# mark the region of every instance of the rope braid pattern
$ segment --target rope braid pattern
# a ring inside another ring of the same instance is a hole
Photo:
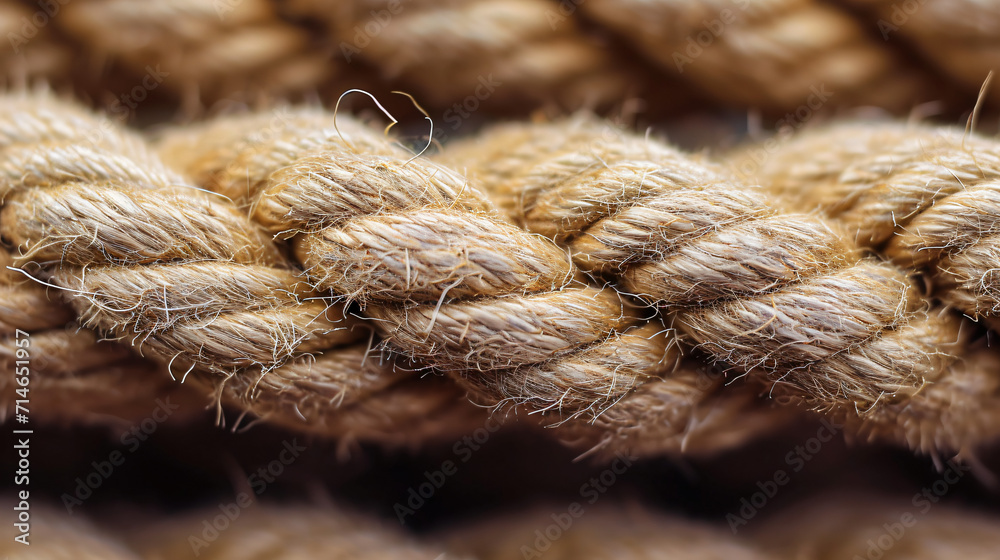
[[[6,100],[1,120],[12,132],[2,150],[4,207],[0,213],[0,233],[23,252],[13,260],[19,265],[34,263],[51,272],[51,281],[67,291],[82,323],[115,338],[130,340],[139,350],[168,362],[172,371],[198,370],[197,376],[218,392],[219,398],[276,421],[329,434],[404,440],[409,428],[435,424],[442,411],[455,402],[455,392],[431,392],[407,382],[411,376],[388,360],[367,359],[367,342],[351,343],[368,337],[355,320],[344,317],[343,306],[324,303],[294,272],[271,239],[223,197],[188,186],[186,180],[160,163],[141,142],[68,105],[44,97]],[[399,400],[396,389],[413,395],[414,405],[390,411],[380,409]],[[427,421],[391,425],[419,408],[418,403],[429,405],[421,412]],[[355,426],[349,416],[360,418]]]
[[[165,394],[185,398],[185,391],[166,391],[165,384],[148,374],[155,368],[147,361],[136,359],[125,346],[109,342],[99,342],[94,333],[71,325],[77,314],[55,293],[12,269],[18,259],[5,247],[0,247],[0,365],[12,373],[18,361],[25,358],[18,351],[27,352],[34,379],[31,383],[31,400],[37,407],[31,418],[52,422],[106,422],[110,419],[124,419],[143,416],[124,395],[132,396],[145,395],[151,399]],[[85,125],[82,131],[92,130],[93,123],[85,114],[68,108],[61,114],[32,112],[33,104],[20,99],[8,98],[0,115],[0,154],[6,155],[20,149],[22,143],[37,140],[37,128],[48,127],[53,137],[67,137],[75,127]],[[4,376],[0,383],[2,418],[15,414],[14,400],[18,398],[13,376]],[[10,194],[12,183],[20,179],[18,171],[8,166],[5,157],[0,165],[3,195]]]
[[[643,52],[669,69],[677,71],[726,102],[773,110],[791,109],[808,102],[813,110],[829,102],[852,106],[871,104],[899,111],[913,107],[917,93],[936,91],[928,79],[880,41],[869,36],[865,28],[842,11],[819,0],[708,0],[594,0],[580,6],[584,13],[636,43]]]
[[[160,149],[167,159],[183,163],[209,189],[237,195],[258,222],[280,237],[292,237],[292,249],[317,285],[363,305],[391,348],[447,372],[481,402],[525,404],[565,423],[555,435],[575,445],[643,453],[718,451],[778,426],[788,415],[761,405],[750,393],[715,393],[721,379],[689,363],[672,372],[676,355],[669,332],[658,323],[639,320],[614,290],[583,285],[564,251],[503,221],[483,194],[453,172],[400,150],[375,131],[357,129],[357,123],[340,117],[338,135],[331,115],[303,108],[289,115],[281,129],[259,130],[270,120],[263,114],[223,118],[198,126],[174,129],[161,138]],[[727,420],[744,418],[736,431]]]
[[[203,2],[196,0],[152,0],[138,4],[129,0],[97,0],[65,5],[55,21],[68,36],[87,45],[91,57],[103,64],[108,59],[119,60],[137,76],[149,75],[151,66],[163,88],[173,89],[185,95],[213,100],[228,97],[238,97],[249,91],[265,90],[274,95],[285,95],[313,88],[329,79],[334,68],[328,55],[316,49],[309,32],[279,18],[278,4],[265,0],[242,0],[238,2]]]
[[[843,124],[804,133],[779,146],[758,170],[776,192],[800,208],[815,209],[844,224],[862,246],[870,248],[903,267],[925,273],[944,303],[957,307],[974,319],[983,319],[994,327],[1000,325],[1000,277],[994,268],[1000,254],[1000,142],[952,129],[891,124],[871,125]]]
[[[458,374],[472,369],[471,380],[488,375],[491,383],[471,385],[486,398],[500,400],[511,394],[525,394],[517,385],[534,382],[535,404],[542,408],[555,405],[572,413],[617,400],[641,379],[672,367],[669,337],[655,334],[663,328],[652,324],[632,333],[624,332],[637,323],[614,290],[583,286],[565,253],[552,243],[509,224],[496,213],[487,197],[454,172],[405,152],[375,132],[343,118],[337,123],[342,132],[358,133],[340,138],[330,117],[307,116],[302,120],[312,131],[289,126],[271,141],[249,145],[230,162],[220,159],[215,167],[223,170],[205,184],[219,192],[232,192],[232,176],[245,177],[251,191],[240,200],[251,201],[254,219],[276,235],[292,239],[292,250],[316,285],[362,305],[392,347],[433,367]]]
[[[787,203],[806,210],[815,210],[844,226],[860,245],[921,276],[941,302],[997,328],[1000,286],[994,271],[1000,254],[1000,241],[996,229],[1000,191],[1000,162],[997,142],[954,129],[889,123],[878,125],[848,123],[802,133],[769,151],[758,171],[760,178]],[[935,430],[952,433],[939,436],[940,442],[982,440],[995,434],[1000,420],[1000,380],[994,351],[973,347],[961,353],[962,360],[949,366],[948,374],[937,379],[904,408],[892,406],[910,421],[901,438],[912,443]],[[748,159],[743,153],[730,158],[736,167]],[[875,436],[881,435],[879,426],[863,426]]]
[[[614,52],[604,41],[586,34],[575,19],[562,14],[558,4],[549,0],[410,0],[400,5],[387,0],[295,0],[292,11],[326,22],[330,37],[337,39],[339,53],[348,61],[363,60],[376,67],[379,74],[420,92],[421,101],[437,106],[449,106],[474,93],[494,106],[553,102],[565,107],[604,106],[621,101],[643,81],[643,74],[626,53]],[[375,35],[368,32],[379,19],[388,21]],[[452,113],[464,114],[460,107]]]
[[[500,127],[475,140],[453,146],[448,161],[465,163],[471,176],[506,200],[504,204],[530,230],[553,238],[568,247],[580,268],[617,279],[624,290],[665,307],[685,336],[716,360],[736,366],[770,385],[771,393],[823,409],[853,409],[920,449],[960,449],[996,432],[979,422],[953,426],[936,426],[922,417],[914,420],[902,416],[907,404],[929,381],[944,380],[964,347],[965,331],[958,320],[947,313],[932,311],[902,271],[891,265],[862,257],[846,235],[814,216],[785,213],[766,205],[763,190],[744,185],[722,171],[656,142],[626,135],[592,122]],[[510,157],[496,157],[511,145]]]
[[[1000,27],[1000,6],[993,2],[978,0],[954,0],[950,2],[921,2],[917,5],[898,5],[890,0],[840,0],[841,4],[852,5],[865,10],[874,17],[884,39],[898,42],[905,41],[915,46],[921,55],[932,63],[942,72],[957,80],[971,91],[979,90],[990,71],[1000,69],[1000,39],[995,31]],[[1000,100],[1000,90],[994,86],[986,93],[992,101]]]
[[[263,503],[243,511],[240,519],[210,542],[194,540],[192,529],[218,514],[218,508],[195,510],[172,518],[136,510],[129,518],[107,514],[95,520],[72,516],[39,504],[30,549],[13,541],[14,527],[4,528],[0,553],[18,552],[18,557],[27,560],[97,559],[114,560],[205,558],[209,560],[241,559],[298,560],[309,558],[498,560],[518,557],[535,542],[535,532],[551,523],[551,512],[538,509],[491,516],[416,539],[410,534],[370,516],[342,508],[297,504],[279,506]],[[621,506],[597,505],[545,549],[544,557],[563,560],[620,558],[626,560],[656,558],[758,560],[769,559],[824,560],[843,559],[866,549],[877,530],[899,518],[900,502],[884,498],[828,495],[802,502],[759,521],[752,531],[734,536],[723,524],[691,520],[635,505]],[[921,528],[885,551],[885,560],[957,558],[992,559],[999,543],[994,516],[940,504],[921,518]]]

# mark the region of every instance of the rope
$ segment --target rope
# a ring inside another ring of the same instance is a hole
[[[292,239],[292,251],[316,285],[362,306],[392,349],[447,373],[484,405],[521,404],[563,424],[556,435],[579,446],[597,447],[606,452],[714,452],[776,427],[786,416],[769,410],[747,394],[715,397],[722,376],[711,377],[691,363],[677,367],[670,331],[657,322],[641,321],[613,289],[587,286],[565,253],[552,243],[510,225],[497,214],[486,196],[456,173],[398,149],[380,135],[342,118],[339,135],[330,117],[305,108],[285,119],[290,125],[258,142],[267,115],[222,118],[199,126],[195,135],[186,126],[165,133],[160,145],[167,158],[186,163],[206,188],[233,195],[251,210],[253,218],[277,236]],[[740,414],[747,419],[740,431],[723,430],[721,419]]]
[[[735,535],[721,524],[684,519],[636,505],[600,505],[566,511],[565,506],[547,510],[531,509],[504,515],[492,515],[417,539],[399,528],[364,514],[340,508],[295,504],[279,506],[254,502],[245,508],[230,504],[237,516],[230,520],[218,506],[163,518],[144,510],[131,511],[126,519],[110,513],[96,520],[72,517],[39,504],[32,512],[31,547],[14,542],[14,526],[4,527],[0,553],[14,552],[26,559],[100,558],[114,560],[204,558],[215,560],[250,558],[286,560],[321,557],[371,559],[391,558],[485,560],[539,555],[555,559],[725,558],[739,560],[785,559],[822,560],[865,555],[870,548],[887,559],[992,558],[998,545],[995,517],[939,503],[923,512],[922,506],[871,496],[825,496],[798,503],[753,522]],[[919,530],[912,530],[912,519],[919,520]]]
[[[964,314],[996,328],[1000,287],[994,273],[999,240],[995,232],[1000,165],[996,141],[950,128],[923,126],[848,123],[804,132],[770,149],[755,173],[789,204],[805,210],[817,210],[828,218],[841,223],[858,243],[918,275],[942,303],[960,309]],[[973,441],[995,431],[1000,390],[993,354],[986,349],[974,349],[958,354],[963,359],[951,367],[949,375],[938,379],[907,406],[895,405],[906,424],[904,440],[912,443],[925,438],[940,446],[943,441]],[[729,157],[733,166],[739,168],[754,154],[760,155],[760,146]],[[973,437],[960,435],[965,430]]]
[[[435,427],[455,425],[444,434],[478,422],[469,410],[447,411],[460,400],[447,401],[448,391],[432,394],[405,382],[413,373],[395,365],[394,359],[368,355],[367,334],[338,306],[322,301],[296,274],[271,240],[223,197],[194,188],[147,151],[141,141],[71,106],[44,96],[6,98],[0,116],[3,208],[0,212],[0,233],[21,251],[13,260],[16,266],[39,265],[64,291],[84,325],[130,343],[140,351],[168,363],[171,374],[182,381],[191,370],[221,400],[283,423],[346,438],[380,438],[411,443]],[[412,398],[412,405],[397,407],[400,398]]]
[[[920,2],[903,5],[887,0],[840,0],[842,4],[853,5],[875,18],[879,33],[886,40],[898,44],[909,44],[940,71],[971,91],[979,90],[990,71],[1000,70],[1000,45],[995,32],[1000,23],[1000,10],[996,4],[974,0],[961,0],[950,2]],[[988,98],[994,102],[1000,98],[1000,89],[993,87],[987,92]]]
[[[618,281],[621,288],[665,309],[688,340],[716,361],[734,366],[769,387],[769,394],[860,419],[869,431],[886,434],[921,450],[964,449],[995,435],[995,422],[939,408],[946,402],[974,402],[976,413],[991,411],[995,396],[975,389],[992,387],[986,366],[957,359],[972,352],[967,345],[970,328],[948,313],[931,309],[908,277],[897,267],[862,256],[847,234],[812,215],[786,213],[767,203],[764,191],[659,143],[601,127],[598,123],[568,121],[546,125],[508,125],[452,148],[449,160],[468,167],[471,178],[481,181],[526,228],[561,241],[581,268]],[[506,157],[496,157],[507,145],[522,145]],[[939,383],[927,392],[928,382]]]

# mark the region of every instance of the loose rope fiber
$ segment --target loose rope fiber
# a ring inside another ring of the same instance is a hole
[[[512,403],[551,413],[554,423],[584,417],[556,434],[567,440],[611,452],[626,448],[638,453],[717,451],[774,428],[788,416],[768,409],[745,393],[714,397],[722,376],[710,377],[691,363],[676,368],[670,332],[657,322],[640,321],[613,289],[586,286],[562,249],[506,223],[494,212],[488,199],[458,174],[398,149],[373,129],[354,137],[356,124],[344,118],[339,128],[352,134],[341,138],[331,116],[307,110],[287,121],[302,124],[285,128],[268,141],[250,142],[267,119],[262,115],[248,115],[240,121],[227,117],[199,126],[195,136],[185,126],[165,134],[160,151],[200,178],[204,187],[248,201],[255,219],[279,237],[293,237],[292,250],[317,285],[363,305],[392,348],[451,375],[486,404]],[[738,431],[723,427],[735,414],[745,419]],[[238,130],[248,138],[232,142]]]
[[[1000,249],[995,230],[997,187],[1000,170],[996,141],[949,128],[895,124],[845,124],[808,131],[766,150],[757,145],[729,157],[729,163],[741,173],[753,173],[790,204],[804,210],[815,210],[844,225],[859,244],[916,273],[942,302],[996,328],[999,287],[994,272]],[[910,420],[889,436],[914,442],[934,424],[963,426],[972,434],[992,434],[999,421],[1000,377],[989,349],[973,349],[944,376],[923,390],[916,400],[899,411]],[[878,438],[881,421],[866,427]]]
[[[393,359],[369,356],[366,329],[351,329],[357,322],[344,316],[343,307],[322,302],[289,265],[271,240],[223,197],[194,188],[148,153],[141,141],[76,108],[43,95],[31,98],[7,96],[0,119],[8,133],[0,151],[4,205],[0,215],[0,233],[22,252],[14,258],[15,265],[39,265],[54,284],[62,287],[85,325],[132,344],[140,351],[163,360],[179,379],[192,370],[224,400],[280,423],[347,438],[377,438],[408,443],[452,433],[480,420],[460,400],[446,390],[433,391],[406,382],[414,374],[396,366]]]
[[[501,197],[504,206],[528,229],[561,241],[583,269],[617,280],[624,290],[665,308],[688,339],[717,361],[735,366],[767,384],[770,394],[861,417],[921,450],[963,449],[996,436],[996,422],[951,415],[935,406],[942,401],[977,400],[976,411],[989,411],[994,393],[958,392],[969,375],[991,387],[984,364],[968,364],[978,374],[963,371],[969,327],[948,313],[930,309],[908,277],[897,267],[864,257],[842,232],[814,216],[786,213],[766,204],[763,189],[745,185],[732,176],[659,143],[601,127],[598,123],[568,121],[546,125],[512,125],[495,129],[452,149],[448,159]],[[907,406],[926,398],[923,390],[930,381],[956,392],[925,406]]]
[[[812,130],[795,137],[771,151],[755,173],[775,191],[800,209],[817,209],[830,218],[844,224],[861,245],[876,251],[899,265],[924,274],[942,300],[970,316],[994,326],[1000,325],[1000,275],[995,274],[1000,247],[1000,238],[997,234],[1000,198],[1000,142],[956,129],[896,124],[847,124]],[[731,159],[738,165],[751,160],[744,154]]]

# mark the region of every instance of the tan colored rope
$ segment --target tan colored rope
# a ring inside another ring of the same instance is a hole
[[[925,273],[941,299],[976,319],[983,319],[992,326],[1000,325],[1000,276],[995,273],[1000,241],[997,231],[1000,199],[1000,142],[955,129],[895,124],[846,124],[809,131],[777,146],[754,173],[789,202],[805,209],[818,209],[823,214],[844,224],[861,245],[870,248],[903,267]],[[747,161],[747,155],[739,155],[733,161]]]
[[[414,373],[396,367],[393,360],[367,354],[367,330],[352,328],[357,322],[344,317],[343,307],[322,302],[285,260],[271,240],[223,197],[194,188],[147,152],[142,143],[95,117],[43,95],[35,98],[9,96],[4,102],[0,130],[8,131],[2,146],[4,208],[0,212],[0,232],[22,251],[15,264],[35,264],[52,273],[51,281],[64,288],[84,324],[131,343],[140,351],[168,362],[173,376],[180,378],[192,369],[227,402],[289,424],[332,435],[373,438],[379,429],[387,429],[386,439],[405,440],[404,434],[426,432],[425,426],[452,426],[458,431],[477,414],[447,412],[438,395],[427,395],[402,383]],[[398,408],[397,383],[401,392],[415,398],[409,407]],[[357,426],[339,415],[352,411],[359,417]],[[429,408],[419,411],[420,423],[408,419],[423,403]],[[392,425],[403,418],[406,430]],[[94,131],[104,131],[99,138],[88,137]]]
[[[497,217],[486,197],[459,175],[393,147],[379,132],[358,130],[349,119],[340,119],[341,139],[330,116],[305,109],[288,117],[281,131],[267,131],[267,114],[221,119],[198,126],[194,135],[188,126],[166,133],[160,144],[166,158],[184,163],[207,187],[252,204],[253,218],[280,237],[294,237],[292,248],[310,276],[322,287],[362,304],[393,348],[449,373],[481,400],[490,404],[510,402],[552,412],[551,417],[563,422],[582,414],[587,419],[567,424],[557,435],[578,445],[645,453],[717,451],[769,430],[787,418],[744,395],[716,399],[711,396],[721,382],[688,363],[675,370],[670,333],[655,321],[643,327],[615,291],[582,285],[564,252],[539,237],[528,235]],[[740,430],[727,430],[719,420],[740,413],[747,417]]]
[[[1000,39],[996,32],[1000,25],[1000,6],[988,0],[919,1],[901,2],[890,0],[838,0],[842,3],[856,6],[867,11],[882,37],[893,44],[911,44],[943,73],[955,79],[969,91],[978,91],[991,71],[1000,71]],[[994,85],[988,92],[988,98],[994,101],[1000,99],[1000,90]]]
[[[775,111],[793,111],[792,122],[803,120],[793,115],[797,108],[808,109],[810,114],[826,105],[841,106],[875,105],[904,113],[917,102],[936,100],[940,95],[925,76],[846,13],[820,0],[685,0],[589,0],[579,6],[582,12],[622,34],[665,68],[690,79],[715,96],[731,104]]]
[[[960,558],[972,560],[987,560],[995,557],[1000,543],[996,515],[977,512],[971,508],[947,504],[928,488],[902,499],[855,494],[819,496],[792,507],[783,512],[747,527],[754,540],[774,557],[801,560],[838,560],[846,558],[878,558],[882,560],[929,560],[943,558]],[[960,480],[966,473],[949,464],[943,477],[948,481]]]
[[[717,361],[732,365],[769,385],[771,393],[822,408],[856,411],[869,423],[920,450],[964,449],[996,435],[995,423],[947,413],[940,402],[976,401],[975,411],[989,411],[994,397],[964,384],[986,373],[968,374],[959,358],[971,353],[965,342],[970,329],[948,313],[933,311],[907,276],[895,266],[862,257],[847,235],[815,216],[782,212],[768,204],[763,189],[747,186],[732,176],[654,141],[619,133],[593,122],[568,121],[546,125],[509,125],[451,148],[450,161],[465,163],[470,174],[507,201],[505,205],[529,229],[560,240],[570,251],[578,265],[595,273],[617,278],[625,290],[665,307],[687,338]],[[931,404],[910,407],[908,403],[933,398],[926,392],[927,382],[939,382]]]
[[[610,47],[607,42],[584,32],[576,17],[565,14],[566,8],[551,0],[409,0],[403,3],[386,0],[296,0],[293,10],[325,22],[337,51],[335,57],[353,64],[360,61],[373,65],[381,76],[418,93],[422,103],[453,108],[444,117],[447,127],[477,111],[480,104],[494,108],[548,103],[571,108],[606,106],[619,103],[635,90],[649,88],[638,68],[626,59],[628,55]]]
[[[141,86],[149,90],[124,105],[131,107],[141,103],[149,92],[160,87],[208,101],[224,98],[253,100],[253,94],[261,92],[281,96],[310,90],[329,79],[338,66],[325,52],[316,49],[308,31],[279,19],[276,4],[265,0],[249,0],[206,2],[195,0],[152,0],[138,4],[129,0],[98,0],[66,4],[56,22],[68,35],[86,45],[87,53],[95,65],[121,60],[142,82],[127,85],[128,90],[120,93],[128,95],[132,88]]]
[[[765,149],[758,145],[728,157],[738,172],[754,174],[787,202],[802,209],[815,210],[844,225],[859,244],[920,275],[935,297],[996,328],[1000,286],[993,273],[998,253],[998,239],[995,232],[1000,165],[996,141],[947,128],[893,124],[849,123],[809,131]],[[913,445],[931,437],[939,447],[943,441],[972,441],[993,435],[1000,420],[1000,379],[997,359],[989,349],[974,349],[960,354],[962,360],[951,367],[949,374],[923,390],[912,403],[892,405],[906,422],[890,436]],[[877,437],[882,435],[881,421],[864,428]],[[972,434],[972,438],[960,436],[961,431]]]
[[[286,560],[319,558],[481,560],[523,558],[610,560],[670,559],[755,560],[828,560],[857,557],[876,557],[886,560],[925,560],[945,558],[993,559],[999,544],[995,516],[932,501],[922,494],[911,500],[845,495],[816,497],[780,511],[770,511],[733,535],[724,525],[680,518],[636,505],[558,505],[546,510],[538,508],[501,516],[493,515],[418,539],[386,523],[347,509],[296,504],[280,506],[254,502],[244,508],[230,503],[232,520],[217,506],[163,519],[140,510],[130,512],[127,520],[104,514],[100,527],[85,519],[32,503],[31,547],[13,542],[14,526],[4,525],[0,553],[13,553],[26,560],[138,560],[179,560],[184,558]]]

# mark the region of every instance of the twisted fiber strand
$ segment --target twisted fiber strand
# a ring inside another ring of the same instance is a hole
[[[773,557],[801,560],[829,560],[867,556],[874,542],[886,543],[887,528],[903,519],[911,525],[902,537],[894,538],[891,547],[882,550],[882,560],[929,560],[941,558],[963,558],[984,560],[995,557],[998,545],[997,520],[994,514],[986,514],[950,504],[940,503],[925,511],[923,505],[916,507],[909,496],[904,499],[847,493],[836,496],[826,495],[798,504],[747,528],[752,539]],[[917,525],[911,523],[907,514],[918,520]],[[949,480],[963,472],[948,473]]]
[[[644,82],[642,71],[625,54],[613,49],[603,41],[584,32],[576,17],[565,15],[557,2],[546,0],[411,0],[397,4],[387,0],[296,0],[292,10],[326,22],[337,55],[353,62],[360,59],[374,66],[381,77],[397,81],[420,93],[421,101],[440,107],[462,102],[471,94],[479,95],[492,107],[546,103],[555,103],[568,107],[603,106],[619,102]],[[365,32],[387,15],[390,19],[373,34]],[[679,97],[676,92],[664,91],[664,96]]]
[[[581,285],[565,253],[550,242],[526,233],[501,219],[485,196],[458,174],[422,159],[414,159],[373,130],[355,129],[343,138],[316,119],[312,135],[288,128],[289,137],[250,145],[230,163],[221,159],[206,185],[227,193],[231,173],[246,180],[255,220],[280,237],[292,237],[292,250],[317,285],[362,304],[392,347],[429,365],[458,374],[472,370],[465,379],[480,396],[493,402],[513,396],[527,400],[539,408],[555,407],[573,414],[615,401],[644,379],[672,367],[669,339],[655,323],[627,333],[636,322],[614,291]],[[270,171],[259,162],[274,162]],[[520,387],[531,383],[531,392]]]
[[[1000,70],[1000,42],[995,31],[1000,27],[1000,6],[987,0],[955,0],[948,2],[920,2],[905,5],[889,0],[839,0],[844,4],[855,6],[868,12],[887,41],[911,43],[921,54],[942,72],[952,77],[971,91],[978,91],[990,71]],[[1000,99],[1000,90],[993,86],[986,94],[994,101]]]
[[[888,498],[849,496],[824,496],[797,504],[756,521],[735,537],[719,524],[694,521],[636,506],[597,506],[590,508],[543,551],[545,558],[594,560],[670,558],[759,560],[764,559],[822,560],[864,555],[875,539],[887,534],[885,526],[899,522],[901,513],[914,510],[912,504]],[[226,559],[294,560],[319,557],[372,559],[391,558],[488,560],[524,556],[524,549],[534,547],[538,533],[553,522],[552,509],[520,511],[513,515],[493,515],[417,539],[374,518],[345,509],[297,504],[278,506],[258,503],[247,509],[211,542],[198,550],[197,558]],[[205,520],[220,514],[218,508],[198,510],[170,518],[157,518],[142,510],[131,512],[127,520],[106,514],[94,522],[40,505],[33,519],[31,547],[13,542],[14,527],[5,528],[1,552],[14,551],[27,560],[98,559],[147,560],[194,558],[190,536],[199,536]],[[948,558],[993,559],[997,545],[996,517],[940,503],[919,518],[919,530],[909,531],[883,552],[885,560]]]
[[[943,303],[996,327],[999,287],[993,271],[1000,251],[995,230],[998,175],[1000,168],[996,141],[946,128],[885,124],[846,123],[831,127],[808,131],[772,149],[757,171],[761,179],[790,204],[806,209],[816,209],[828,217],[843,224],[861,245],[869,248],[900,265],[920,274]],[[983,439],[997,432],[1000,391],[999,363],[988,349],[971,349],[961,354],[962,360],[950,367],[950,374],[924,390],[899,414],[907,420],[891,436],[914,444],[923,435],[946,429],[937,439],[957,441],[962,429]],[[875,437],[884,436],[879,423],[863,427]],[[737,153],[729,159],[738,168],[749,156]]]
[[[919,97],[935,90],[930,80],[844,12],[819,0],[714,0],[710,1],[640,0],[593,0],[580,5],[582,12],[622,34],[664,67],[679,72],[724,101],[740,106],[752,106],[767,110],[791,110],[812,100],[818,90],[833,92],[814,99],[818,107],[830,102],[839,105],[855,106],[870,104],[898,111],[910,108],[916,102],[929,100]]]
[[[24,252],[14,262],[36,262],[52,272],[52,282],[67,289],[83,323],[116,338],[129,340],[142,351],[167,361],[179,373],[196,368],[224,400],[265,415],[278,416],[278,421],[338,435],[365,434],[406,414],[380,412],[378,402],[392,403],[394,383],[411,375],[391,361],[365,356],[366,343],[343,347],[367,336],[352,320],[343,318],[343,307],[319,301],[310,287],[296,276],[271,240],[223,197],[185,186],[185,179],[158,163],[152,154],[126,156],[113,147],[134,144],[120,131],[102,126],[96,116],[73,130],[45,124],[81,117],[79,110],[44,97],[5,102],[1,129],[9,131],[2,152],[4,206],[0,214],[0,232]],[[371,417],[354,426],[339,416],[338,405]],[[435,399],[420,400],[430,405],[428,424],[442,407]],[[99,139],[85,136],[95,130],[106,130]]]
[[[853,408],[894,428],[910,420],[895,416],[928,382],[946,379],[965,338],[960,322],[948,314],[931,310],[907,277],[894,266],[861,257],[858,250],[837,229],[813,216],[785,213],[766,205],[763,190],[743,184],[725,173],[659,143],[621,133],[616,141],[601,140],[598,123],[566,121],[547,125],[501,127],[454,149],[473,176],[506,200],[528,229],[561,240],[583,269],[618,278],[623,289],[672,310],[677,327],[715,360],[740,367],[755,378],[767,380],[773,393],[822,408]],[[527,133],[534,134],[534,142],[560,146],[520,165],[521,174],[512,174],[507,161],[488,155]],[[927,426],[916,446],[933,449],[944,439],[955,450],[986,435],[962,426]],[[578,132],[568,132],[577,127],[594,131],[589,142]],[[499,160],[502,173],[494,174],[491,165]],[[582,140],[574,144],[562,143],[564,138]],[[945,437],[954,431],[963,437]]]
[[[104,65],[107,60],[121,61],[139,78],[148,73],[148,65],[168,74],[162,80],[162,88],[209,100],[245,97],[249,92],[264,91],[274,95],[286,95],[311,89],[329,79],[337,66],[327,53],[315,48],[312,38],[307,30],[282,20],[277,13],[278,5],[267,0],[245,0],[229,2],[171,1],[157,0],[138,3],[127,0],[98,0],[64,5],[54,23],[69,36],[83,44],[94,64]]]
[[[997,234],[1000,194],[1000,142],[954,129],[894,124],[868,125],[846,124],[807,132],[779,146],[759,169],[759,175],[789,202],[803,208],[814,208],[845,225],[863,246],[871,248],[901,266],[925,273],[944,302],[996,327],[1000,309],[1000,281],[995,272],[1000,245]],[[822,146],[824,152],[816,158],[802,159]]]

